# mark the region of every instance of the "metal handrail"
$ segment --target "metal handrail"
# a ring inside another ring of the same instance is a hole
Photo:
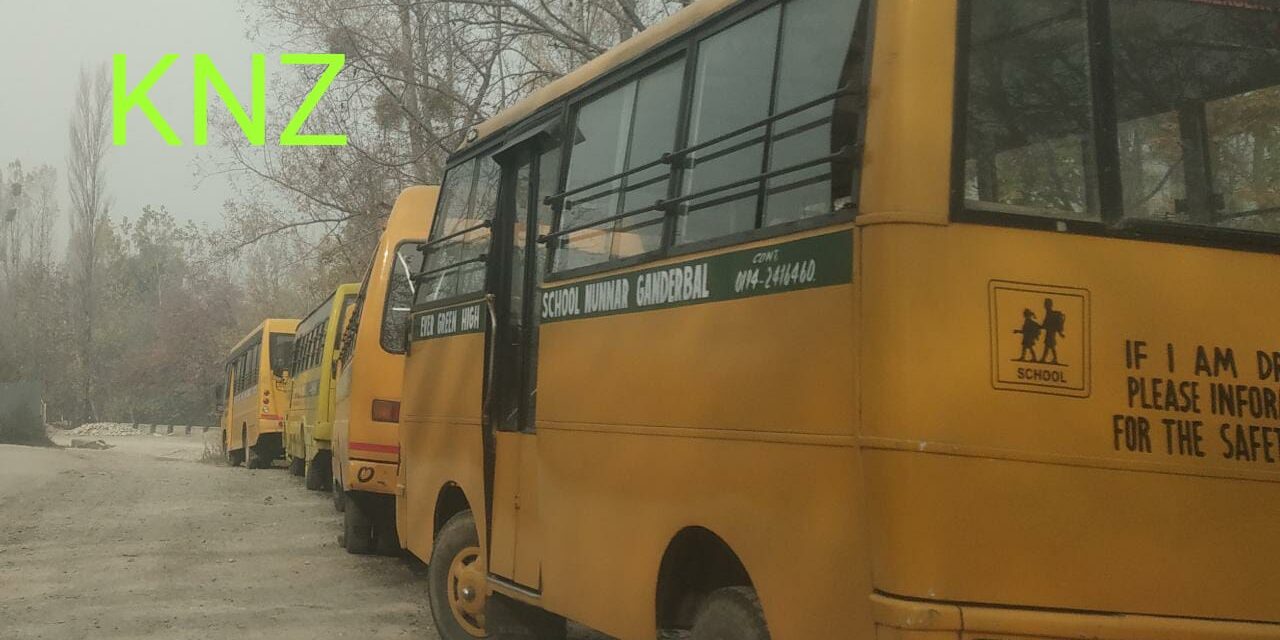
[[[487,262],[487,254],[481,254],[477,257],[457,262],[438,268],[413,274],[412,279],[415,283],[419,283],[433,275],[461,267],[473,263],[482,263]]]
[[[730,139],[758,128],[802,112],[829,101],[833,101],[846,96],[863,94],[860,89],[852,88],[847,85],[834,92],[772,115],[764,119],[676,151],[664,154],[664,158],[669,156],[668,164],[674,163],[694,152]]]
[[[846,85],[829,94],[772,115],[766,118],[715,137],[681,149],[665,153],[658,159],[578,187],[545,197],[544,204],[551,205],[570,196],[611,182],[662,164],[670,165],[682,161],[684,157],[698,150],[714,145],[742,134],[802,112],[824,103],[848,96],[863,94],[863,90]]]
[[[543,204],[552,205],[557,201],[564,200],[569,196],[578,194],[646,170],[665,164],[664,158],[667,154],[660,158],[631,168],[624,171],[566,191],[544,197]]]
[[[613,222],[647,212],[660,210],[669,212],[679,205],[689,201],[759,182],[819,165],[840,161],[853,161],[857,145],[847,145],[835,153],[779,169],[761,173],[757,175],[670,199],[660,200],[653,205],[633,210],[539,236],[538,243],[545,243],[551,240],[601,226]]]
[[[670,179],[670,172],[666,171],[653,177],[631,184],[622,185],[620,184],[615,188],[598,191],[580,199],[566,199],[562,206],[565,211],[569,210],[574,207],[600,199],[611,195],[628,193],[632,191],[644,188]]]
[[[491,228],[493,223],[491,219],[487,219],[476,225],[427,242],[419,245],[418,250],[424,253],[431,248],[459,237],[478,230]]]

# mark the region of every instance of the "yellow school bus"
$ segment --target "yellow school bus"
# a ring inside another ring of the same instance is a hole
[[[225,409],[222,415],[222,431],[225,455],[229,464],[233,466],[244,464],[249,468],[267,468],[284,453],[282,435],[289,403],[288,369],[292,362],[293,340],[298,321],[290,319],[268,319],[243,338],[232,350],[226,361]]]
[[[285,439],[285,453],[291,475],[304,476],[304,485],[311,490],[330,490],[331,446],[335,397],[334,392],[338,342],[359,288],[359,284],[341,284],[335,292],[303,319],[298,325],[293,349],[291,399],[286,421]]]
[[[406,549],[429,563],[430,604],[442,638],[508,637],[508,627],[559,637],[568,618],[624,640],[652,640],[659,629],[685,631],[693,640],[936,639],[1232,639],[1280,637],[1280,338],[1269,307],[1280,254],[1280,3],[1275,0],[701,0],[477,127],[450,161],[419,279],[405,373],[397,524]]]
[[[344,333],[339,366],[334,434],[333,469],[335,506],[344,514],[343,546],[351,553],[400,553],[394,520],[394,501],[400,456],[398,427],[409,314],[416,284],[413,277],[419,270],[422,257],[421,248],[430,227],[439,187],[419,186],[406,189],[397,199],[378,244],[370,267],[353,308],[353,316]]]

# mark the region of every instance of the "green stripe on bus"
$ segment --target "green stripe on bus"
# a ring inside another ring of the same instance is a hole
[[[691,261],[544,289],[541,295],[542,323],[646,311],[776,294],[850,283],[852,279],[852,232],[838,232],[770,246],[711,256]]]
[[[460,306],[423,312],[413,316],[411,323],[411,336],[414,341],[447,337],[480,332],[485,329],[484,315],[484,302],[479,302]]]

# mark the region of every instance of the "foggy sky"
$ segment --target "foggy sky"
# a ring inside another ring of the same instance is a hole
[[[133,87],[163,54],[178,53],[181,57],[150,93],[153,102],[185,144],[181,147],[167,147],[145,117],[136,110],[129,115],[129,146],[112,148],[108,157],[108,180],[113,219],[135,218],[145,204],[164,205],[180,220],[218,225],[223,202],[234,193],[226,177],[197,178],[197,159],[217,154],[216,135],[211,126],[209,148],[191,147],[192,53],[208,53],[247,109],[250,54],[267,53],[270,61],[279,55],[249,41],[241,0],[0,0],[0,168],[19,158],[27,168],[46,163],[58,168],[65,220],[66,194],[65,169],[70,119],[80,66],[110,65],[113,53],[129,54],[129,84]],[[215,93],[210,91],[211,110],[224,109]],[[268,144],[272,144],[273,129],[269,123]],[[279,68],[269,63],[268,74]]]

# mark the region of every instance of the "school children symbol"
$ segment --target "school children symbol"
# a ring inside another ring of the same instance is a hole
[[[998,281],[989,283],[992,341],[992,380],[994,388],[1082,397],[1089,395],[1089,294],[1087,290],[1067,287]]]

